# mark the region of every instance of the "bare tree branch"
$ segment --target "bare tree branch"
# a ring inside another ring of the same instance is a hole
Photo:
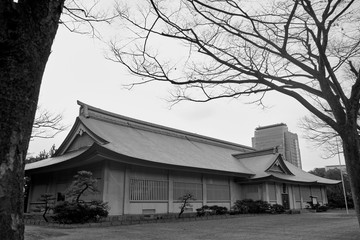
[[[117,13],[109,13],[103,5],[98,0],[86,1],[83,2],[78,0],[70,0],[65,2],[63,12],[59,23],[66,27],[69,31],[81,34],[88,34],[92,36],[92,37],[101,38],[101,34],[98,27],[95,26],[95,24],[105,23],[106,24],[111,24],[112,21],[119,16]]]
[[[69,127],[64,125],[63,126],[62,120],[63,122],[63,116],[60,114],[55,114],[47,110],[40,107],[38,107],[34,122],[32,131],[31,138],[53,138],[58,134],[64,131]]]
[[[174,95],[176,102],[180,100],[206,101],[223,97],[245,96],[249,94],[269,91],[274,89],[294,98],[327,124],[338,131],[340,124],[345,124],[346,114],[344,109],[352,103],[354,99],[350,101],[338,79],[342,70],[342,64],[359,55],[359,30],[351,33],[337,33],[337,26],[350,24],[354,17],[353,0],[347,3],[312,1],[283,1],[259,3],[257,7],[253,7],[231,1],[210,1],[186,0],[168,5],[166,1],[149,0],[148,11],[140,20],[135,14],[119,12],[120,17],[130,24],[129,28],[136,33],[133,48],[112,43],[111,48],[114,54],[112,60],[124,64],[131,73],[142,77],[143,81],[131,85],[133,86],[154,81],[164,81],[176,85],[183,86],[179,97]],[[151,42],[162,37],[182,42],[191,49],[188,58],[193,60],[184,75],[179,74],[175,65],[161,60],[162,56],[151,51]],[[328,103],[331,114],[313,107],[312,99],[319,98]],[[340,40],[354,47],[341,49],[331,42]],[[202,89],[202,95],[189,93],[197,89]],[[203,90],[212,87],[212,94]],[[334,67],[334,59],[340,59]],[[222,94],[222,89],[229,89]],[[227,92],[230,88],[234,92]]]

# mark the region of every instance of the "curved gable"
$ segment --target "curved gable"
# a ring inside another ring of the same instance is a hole
[[[81,134],[77,134],[76,136],[68,147],[66,151],[67,152],[75,151],[78,150],[82,148],[89,147],[94,143],[96,142],[94,138],[93,138],[88,134],[85,132]]]
[[[275,160],[271,165],[271,166],[266,169],[265,172],[272,173],[280,173],[288,175],[294,175],[289,169],[284,162],[284,161],[281,154],[278,154],[278,155]]]
[[[56,153],[55,156],[60,156],[66,153],[75,151],[81,149],[85,148],[89,148],[91,146],[95,143],[96,143],[101,145],[109,142],[97,135],[92,131],[86,127],[79,117],[78,116],[75,123],[67,136],[64,141],[59,148]]]

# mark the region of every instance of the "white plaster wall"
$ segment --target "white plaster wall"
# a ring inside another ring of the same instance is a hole
[[[136,166],[129,166],[130,174],[130,178],[142,179],[161,180],[167,180],[168,178],[168,170],[162,169],[151,168]]]
[[[156,214],[167,213],[168,213],[167,208],[168,210],[168,203],[166,202],[130,202],[129,207],[130,207],[129,212],[131,214],[143,214],[143,211],[146,210],[154,209]]]
[[[110,207],[109,215],[122,215],[124,206],[124,182],[125,170],[125,166],[114,162],[109,162],[106,166],[105,170],[104,185],[104,190],[103,201],[108,202],[108,206]]]
[[[232,178],[230,181],[230,187],[231,199],[231,203],[234,204],[235,202],[236,201],[242,199],[241,189],[241,185],[234,182]]]
[[[179,171],[171,171],[171,176],[173,181],[176,182],[182,182],[197,183],[201,183],[202,181],[202,174],[198,173],[181,172]]]

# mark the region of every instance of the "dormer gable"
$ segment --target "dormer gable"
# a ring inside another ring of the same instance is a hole
[[[62,155],[66,153],[74,151],[85,148],[89,148],[91,146],[95,143],[97,143],[101,145],[106,143],[108,142],[104,139],[100,137],[95,134],[83,124],[79,118],[77,118],[75,123],[66,138],[57,151],[55,155],[58,156]]]
[[[82,148],[89,147],[94,143],[96,142],[95,139],[91,137],[88,133],[80,131],[75,137],[71,143],[68,147],[66,151],[67,152],[75,151]]]
[[[278,155],[275,160],[265,171],[265,172],[272,173],[280,173],[288,175],[294,175],[288,168],[285,163],[281,154],[278,154]]]

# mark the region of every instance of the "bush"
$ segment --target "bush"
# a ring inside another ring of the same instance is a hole
[[[211,206],[210,209],[213,210],[211,211],[215,213],[215,215],[223,215],[228,213],[228,209],[225,207],[214,205],[215,206]]]
[[[271,210],[271,204],[268,203],[268,202],[260,200],[256,201],[255,202],[255,212],[253,213],[269,213]]]
[[[197,216],[198,216],[202,217],[200,216],[212,215],[212,212],[209,206],[207,205],[202,206],[201,208],[197,208],[196,210],[197,212]]]
[[[226,207],[216,206],[218,205],[210,206],[204,205],[203,207],[196,209],[197,212],[197,216],[217,215],[223,215],[228,213],[228,209]]]
[[[107,203],[100,201],[91,201],[90,203],[80,202],[69,202],[65,201],[55,206],[54,211],[55,216],[53,218],[55,222],[63,223],[67,224],[76,223],[97,222],[102,218],[108,216],[108,208]]]
[[[251,199],[245,199],[243,200],[237,200],[234,205],[232,209],[233,209],[233,213],[238,214],[257,213],[266,213],[271,212],[271,206],[268,202],[260,200],[255,201]]]
[[[284,213],[285,211],[285,210],[284,206],[283,206],[279,204],[274,204],[272,205],[271,206],[271,213],[278,213],[276,214]]]
[[[324,205],[320,205],[322,206],[318,206],[316,209],[317,212],[326,212],[328,209],[328,207]]]

